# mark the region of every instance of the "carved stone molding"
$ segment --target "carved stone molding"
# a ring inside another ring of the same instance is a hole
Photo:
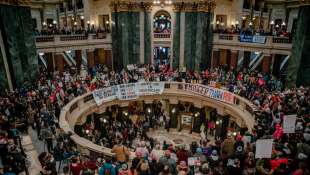
[[[195,1],[191,2],[174,2],[173,5],[173,10],[176,12],[184,11],[187,12],[211,12],[215,9],[216,3],[215,5],[215,1]]]
[[[29,6],[31,5],[30,0],[0,0],[0,4],[8,5],[19,6]]]
[[[113,12],[118,12],[135,11],[140,11],[146,8],[149,10],[151,7],[151,3],[147,3],[135,1],[134,2],[126,0],[122,0],[116,1],[112,1],[110,5],[112,13]]]

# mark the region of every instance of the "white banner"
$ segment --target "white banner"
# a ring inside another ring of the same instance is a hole
[[[286,133],[295,133],[296,117],[296,115],[285,115],[283,119],[283,132]]]
[[[183,86],[183,90],[193,92],[200,95],[214,99],[222,101],[233,104],[234,102],[234,94],[231,93],[227,91],[215,88],[209,87],[203,85],[197,84],[184,84]]]
[[[136,67],[132,64],[128,64],[130,65],[127,65],[127,69],[130,70],[134,70],[135,68]]]
[[[139,83],[138,84],[137,88],[138,87],[137,91],[139,92],[136,92],[140,95],[149,95],[162,94],[164,90],[165,84],[164,82],[147,82],[141,83],[143,82]]]
[[[118,90],[119,94],[118,95],[118,99],[123,100],[128,100],[137,99],[138,97],[137,89],[138,85],[138,83],[132,83],[128,84],[124,84],[118,85]]]
[[[162,94],[164,90],[165,86],[165,82],[141,82],[137,83],[124,84],[100,89],[93,91],[93,96],[98,106],[105,102],[113,100],[117,98],[121,100],[126,100],[137,99],[141,95],[147,95]],[[234,94],[224,90],[216,88],[206,86],[198,84],[187,84],[183,83],[183,90],[195,93],[206,97],[225,102],[229,103],[234,104]]]
[[[256,147],[255,158],[271,158],[273,142],[273,139],[260,139],[256,141]]]
[[[110,101],[116,99],[118,96],[118,87],[116,86],[112,86],[110,87],[99,89],[98,89],[92,92],[93,96],[95,101],[98,106],[102,104],[104,102]]]
[[[266,40],[266,36],[254,35],[253,38],[253,42],[256,43],[264,44]]]

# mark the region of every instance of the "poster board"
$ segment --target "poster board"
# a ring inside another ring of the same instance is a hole
[[[273,142],[273,139],[260,139],[256,141],[256,145],[255,158],[271,158]]]
[[[283,132],[286,133],[295,133],[296,120],[297,116],[296,114],[292,115],[285,115],[283,119]]]

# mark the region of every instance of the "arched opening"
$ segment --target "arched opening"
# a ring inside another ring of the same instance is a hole
[[[171,22],[171,18],[170,14],[166,11],[165,10],[161,10],[157,12],[156,12],[153,18],[153,27],[154,39],[157,41],[164,41],[166,42],[170,40],[171,36],[171,27],[172,29]],[[170,62],[170,55],[171,51],[170,45],[165,44],[161,43],[157,43],[155,47],[153,49],[153,53],[154,63],[157,64],[164,64],[168,65]]]
[[[171,18],[170,14],[167,11],[161,10],[154,15],[153,24],[153,32],[156,33],[163,33],[170,34],[171,32]]]

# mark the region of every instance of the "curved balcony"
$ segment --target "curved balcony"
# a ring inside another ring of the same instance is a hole
[[[112,43],[111,34],[107,33],[98,33],[97,35],[93,34],[85,35],[63,35],[41,36],[37,36],[36,39],[36,43],[37,51],[40,52],[61,52],[69,50],[90,49],[99,48],[112,49]]]
[[[213,48],[216,49],[221,49],[238,50],[256,52],[262,52],[266,54],[276,54],[291,55],[292,44],[290,39],[287,37],[262,36],[243,36],[236,34],[222,34],[214,33],[213,38]]]
[[[163,93],[160,95],[148,95],[140,96],[137,100],[143,100],[147,103],[152,103],[153,99],[164,100],[169,100],[169,104],[178,104],[178,100],[192,102],[195,106],[200,108],[206,106],[216,108],[219,114],[224,115],[229,114],[232,120],[236,121],[237,124],[242,127],[247,127],[250,131],[253,129],[255,121],[254,112],[257,110],[253,104],[244,98],[224,90],[224,93],[230,94],[230,102],[220,101],[214,98],[208,97],[189,91],[183,90],[186,83],[170,82],[165,82],[165,87]],[[111,149],[97,145],[86,139],[81,137],[74,133],[74,126],[77,124],[82,124],[87,115],[94,113],[103,113],[107,107],[114,105],[118,105],[122,107],[128,106],[130,100],[114,100],[103,103],[98,107],[91,92],[90,92],[74,99],[64,107],[62,108],[59,121],[61,127],[66,133],[71,132],[74,134],[70,138],[78,145],[78,149],[83,152],[93,153],[97,155],[112,156]],[[198,85],[203,88],[209,88],[209,87],[202,85]],[[131,158],[134,155],[133,152]]]
[[[262,52],[266,54],[276,54],[291,55],[292,44],[290,38],[286,37],[260,36],[256,36],[255,42],[243,42],[240,39],[240,35],[236,34],[220,34],[214,33],[213,38],[213,49],[222,49],[237,50],[257,52]],[[107,33],[103,33],[96,35],[65,35],[43,36],[36,36],[36,44],[38,52],[61,52],[69,50],[88,49],[99,48],[112,49],[112,41],[111,34]],[[165,45],[170,46],[172,38],[170,33],[154,33],[153,36],[154,45]],[[247,40],[250,38],[241,38]]]

